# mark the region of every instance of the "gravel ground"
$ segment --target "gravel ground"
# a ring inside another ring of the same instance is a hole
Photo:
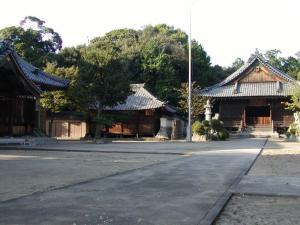
[[[275,197],[253,196],[246,196],[234,195],[220,217],[218,219],[215,224],[218,225],[295,225],[300,224],[299,218],[300,206],[300,198]]]
[[[234,195],[226,206],[224,210],[216,221],[214,225],[293,225],[300,224],[300,218],[299,214],[300,210],[300,196],[299,198],[264,196]],[[250,171],[248,175],[253,176],[281,176],[300,177],[300,143],[292,142],[285,142],[281,139],[270,139],[264,149],[261,156],[258,159]]]
[[[300,143],[290,142],[283,142],[282,140],[274,139],[269,141],[261,156],[257,160],[254,167],[250,171],[249,175],[254,176],[295,176],[300,177]]]
[[[161,155],[149,154],[102,153],[97,152],[93,153],[55,152],[42,152],[36,151],[32,152],[28,151],[0,151],[0,202],[30,194],[35,192],[44,191],[68,185],[93,179],[99,178],[126,171],[143,167],[149,165],[172,160],[186,156],[159,154]]]

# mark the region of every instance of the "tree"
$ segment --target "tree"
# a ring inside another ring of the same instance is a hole
[[[286,58],[280,56],[281,52],[282,51],[274,49],[272,50],[266,51],[266,53],[264,55],[267,61],[272,65],[284,72],[290,75],[296,79],[300,79],[300,61],[299,57],[297,58],[290,56]]]
[[[192,121],[199,119],[199,118],[205,111],[205,103],[206,105],[207,98],[200,96],[199,97],[199,92],[200,88],[194,81],[192,84],[192,97],[191,101],[192,105]],[[186,115],[188,114],[188,83],[183,83],[181,88],[180,91],[180,95],[179,108],[182,114]]]
[[[46,65],[46,62],[50,60],[53,56],[58,51],[62,48],[62,40],[59,34],[51,28],[45,26],[45,22],[35,17],[27,16],[20,23],[19,27],[14,26],[5,28],[0,31],[0,39],[7,39],[11,41],[16,51],[25,59],[36,66],[41,68]]]
[[[300,111],[300,89],[299,87],[295,87],[293,91],[293,93],[291,97],[291,102],[286,102],[287,109],[289,109],[293,111]]]
[[[55,114],[56,113],[66,110],[67,111],[76,111],[78,108],[77,102],[74,98],[76,90],[74,90],[74,86],[77,79],[78,73],[78,67],[72,66],[68,68],[61,67],[57,67],[57,65],[53,63],[47,63],[46,67],[45,67],[44,71],[50,74],[54,74],[61,77],[69,80],[69,86],[67,90],[60,90],[44,92],[41,96],[41,106],[48,111],[48,116],[50,117],[49,130],[50,136],[52,132],[52,126]]]
[[[234,62],[233,62],[231,67],[235,72],[237,70],[245,64],[245,63],[242,59],[238,57],[239,58],[236,58]]]
[[[102,114],[103,109],[107,107],[111,107],[126,100],[127,97],[130,92],[129,81],[127,78],[126,73],[124,73],[122,65],[115,57],[111,48],[103,49],[98,41],[97,44],[92,43],[81,51],[84,62],[81,66],[81,72],[77,83],[78,93],[77,97],[83,109],[95,111],[96,115],[93,116],[93,120],[96,124],[95,138],[99,137],[101,125],[105,122],[105,115]]]
[[[265,52],[264,56],[268,62],[272,65],[277,68],[282,69],[284,59],[283,58],[279,56],[282,52],[281,51],[276,49],[271,49],[273,50],[269,50]]]

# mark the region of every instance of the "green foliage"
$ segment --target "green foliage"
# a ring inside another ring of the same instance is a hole
[[[291,101],[290,102],[286,102],[287,109],[289,109],[295,111],[300,111],[300,89],[299,87],[295,87],[293,90],[293,93],[291,97]]]
[[[197,119],[199,119],[200,115],[204,113],[205,111],[204,105],[206,104],[207,98],[199,96],[198,92],[200,89],[200,88],[194,81],[192,84],[192,96],[191,100],[192,104],[192,120],[194,121]],[[184,83],[181,85],[181,89],[179,91],[180,95],[180,99],[178,105],[178,107],[181,113],[185,115],[187,115],[188,111],[188,83]]]
[[[232,63],[231,69],[232,67],[235,72],[237,70],[244,65],[245,63],[242,59],[238,57],[239,58],[234,59],[236,60]]]
[[[225,140],[229,138],[229,132],[224,128],[222,129],[218,132],[218,136],[219,140]]]
[[[288,131],[291,135],[299,136],[300,131],[298,125],[295,123],[293,123],[289,126]]]
[[[300,62],[299,55],[297,58],[290,56],[286,58],[280,56],[282,51],[275,49],[271,50],[265,52],[264,56],[269,63],[274,66],[298,80],[300,79]]]
[[[225,140],[229,138],[229,133],[223,126],[223,122],[219,120],[214,119],[210,121],[205,120],[201,122],[199,121],[195,121],[192,126],[192,130],[193,134],[197,134],[201,136],[202,135],[206,135],[209,139],[216,140]]]
[[[223,128],[223,122],[219,120],[215,119],[212,119],[210,123],[211,128],[213,133],[217,133],[221,131]]]
[[[192,132],[195,134],[201,135],[205,135],[206,133],[205,127],[204,124],[199,121],[195,121],[192,125]]]
[[[68,79],[69,83],[69,86],[67,90],[61,91],[56,91],[44,93],[41,97],[41,101],[43,102],[42,106],[52,112],[55,112],[60,111],[55,108],[58,107],[60,110],[75,111],[79,110],[78,104],[76,97],[77,90],[76,87],[75,88],[79,73],[79,69],[77,66],[63,67],[58,67],[57,64],[53,63],[47,63],[45,68],[44,69],[45,72],[51,74],[67,79]],[[58,98],[60,99],[64,99],[59,102],[52,100],[56,96],[60,97]],[[47,103],[49,103],[49,102],[53,103],[52,105]],[[56,106],[53,104],[59,104]]]
[[[25,17],[21,22],[19,27],[14,26],[5,28],[0,31],[0,39],[6,39],[11,40],[13,45],[17,52],[19,54],[28,61],[38,67],[45,66],[46,62],[50,60],[56,52],[62,48],[62,40],[59,34],[51,28],[44,26],[45,22],[35,17]]]
[[[41,97],[40,102],[42,107],[48,110],[53,113],[59,112],[65,108],[67,104],[68,104],[63,91],[53,91],[51,92],[46,92],[41,95]]]

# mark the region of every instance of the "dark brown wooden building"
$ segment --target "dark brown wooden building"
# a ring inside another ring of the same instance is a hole
[[[131,87],[132,94],[127,98],[125,103],[116,106],[111,108],[108,108],[104,111],[107,113],[123,115],[125,119],[124,118],[122,122],[116,123],[111,127],[106,127],[106,132],[111,135],[134,136],[148,136],[152,137],[156,135],[162,128],[163,124],[161,122],[166,123],[167,129],[171,129],[172,125],[168,125],[169,122],[172,121],[177,124],[177,129],[176,133],[178,137],[182,136],[182,132],[183,126],[180,121],[182,120],[177,116],[177,112],[176,108],[171,106],[165,102],[161,101],[155,97],[148,91],[145,89],[144,84],[132,84]],[[166,130],[165,135],[170,137],[172,131],[168,132]]]
[[[0,136],[19,136],[31,134],[35,131],[38,132],[38,130],[41,126],[41,119],[42,117],[40,113],[41,110],[39,104],[40,94],[44,91],[60,89],[66,88],[68,85],[68,81],[56,77],[45,73],[22,59],[13,49],[8,42],[0,40],[0,118]]]
[[[225,127],[235,129],[242,129],[248,126],[257,127],[264,127],[276,130],[288,127],[293,121],[293,113],[289,110],[285,110],[286,107],[283,102],[289,101],[294,88],[299,85],[298,82],[287,74],[270,65],[257,51],[248,61],[245,65],[229,76],[221,82],[213,86],[206,88],[200,92],[200,95],[214,99],[214,112],[219,113],[219,117],[224,123]]]

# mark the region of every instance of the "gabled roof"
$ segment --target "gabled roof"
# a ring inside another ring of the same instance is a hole
[[[240,68],[232,74],[219,83],[210,87],[205,88],[200,91],[200,95],[208,97],[233,97],[268,96],[288,96],[292,94],[293,88],[296,84],[297,86],[299,82],[287,74],[281,71],[268,63],[258,51],[253,55],[252,55],[246,63]],[[272,82],[268,81],[269,82],[238,83],[233,83],[243,77],[246,71],[257,63],[265,67],[272,73],[276,76],[280,78],[284,83]]]
[[[121,111],[140,110],[155,109],[160,108],[164,108],[168,111],[172,112],[176,112],[176,110],[174,107],[170,106],[165,102],[161,101],[154,96],[148,91],[145,89],[144,84],[131,84],[130,86],[131,90],[133,93],[127,97],[126,102],[122,104],[117,105],[113,107],[109,107],[105,109],[108,110]]]
[[[48,88],[58,89],[67,87],[69,82],[67,80],[51,75],[48,74],[44,72],[38,68],[32,65],[23,59],[18,55],[7,41],[0,40],[0,60],[8,56],[12,57],[12,58],[17,65],[18,67],[28,80],[32,81],[36,86],[36,88],[40,89],[41,87],[39,86],[45,86]]]

